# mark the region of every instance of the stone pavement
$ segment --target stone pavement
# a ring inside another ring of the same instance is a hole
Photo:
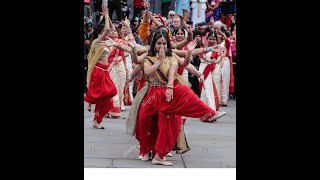
[[[126,110],[122,112],[122,117],[119,119],[104,118],[102,124],[106,129],[102,130],[92,128],[92,123],[93,111],[88,112],[85,107],[84,116],[84,167],[87,168],[236,168],[236,100],[228,100],[228,107],[221,107],[220,111],[227,111],[226,115],[214,123],[204,123],[194,118],[188,118],[185,124],[185,132],[191,151],[181,155],[172,151],[173,157],[167,157],[167,160],[173,162],[173,166],[152,165],[151,161],[144,162],[138,159],[139,151],[138,146],[138,142],[135,138],[125,133],[126,129],[125,122],[129,112],[130,106],[126,106]],[[91,109],[94,110],[94,104]]]

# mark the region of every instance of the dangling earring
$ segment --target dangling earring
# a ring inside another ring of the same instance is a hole
[[[157,52],[157,51],[155,47],[154,48],[154,52],[158,53]]]

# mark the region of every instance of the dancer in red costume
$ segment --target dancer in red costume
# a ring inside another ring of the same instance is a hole
[[[178,132],[177,128],[172,128],[170,132],[164,128],[171,127],[170,123],[180,123],[173,120],[177,120],[176,115],[199,118],[203,121],[213,121],[225,115],[225,112],[216,112],[202,102],[193,92],[188,86],[179,84],[185,84],[180,76],[176,75],[178,64],[176,57],[172,55],[170,43],[167,33],[163,33],[155,35],[149,53],[142,66],[145,76],[148,80],[148,89],[140,105],[138,113],[138,120],[137,124],[136,137],[139,141],[141,146],[140,151],[141,155],[145,157],[154,148],[155,155],[152,162],[153,164],[172,165],[172,163],[164,160],[163,158],[172,148],[175,142]],[[195,45],[191,45],[187,54],[185,66],[190,62],[191,51],[194,49]],[[158,123],[157,134],[152,131],[155,126],[152,122],[152,119],[158,115]],[[174,80],[176,79],[179,85],[173,86]],[[157,140],[153,138],[157,136]]]
[[[88,69],[87,78],[88,86],[88,90],[84,99],[88,104],[88,110],[91,111],[91,104],[96,104],[94,112],[95,112],[94,119],[93,127],[99,129],[105,129],[101,124],[103,118],[113,106],[112,97],[117,94],[116,88],[110,77],[109,73],[112,67],[113,63],[108,63],[108,60],[110,53],[114,47],[110,47],[116,44],[113,41],[106,37],[107,33],[111,29],[112,25],[109,21],[106,21],[104,28],[102,25],[97,25],[94,30],[93,38],[95,38],[92,42],[89,54],[88,55]],[[109,19],[108,14],[108,10],[105,5],[102,10],[106,20]]]

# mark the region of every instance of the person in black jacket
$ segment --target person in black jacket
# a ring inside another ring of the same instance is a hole
[[[113,20],[114,20],[113,17],[113,12],[116,11],[116,16],[117,16],[116,20],[120,21],[122,20],[121,13],[121,0],[109,0],[108,3],[109,13],[109,17]]]

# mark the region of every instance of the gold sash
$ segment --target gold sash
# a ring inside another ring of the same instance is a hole
[[[140,105],[142,101],[148,90],[148,82],[146,82],[144,86],[136,95],[133,102],[132,103],[131,107],[126,124],[127,128],[126,133],[127,134],[134,136],[136,133],[136,127]]]
[[[88,55],[88,64],[87,81],[87,85],[89,84],[91,75],[94,68],[94,67],[97,63],[101,57],[104,51],[104,46],[98,44],[97,39],[95,39],[92,43],[89,54]]]

